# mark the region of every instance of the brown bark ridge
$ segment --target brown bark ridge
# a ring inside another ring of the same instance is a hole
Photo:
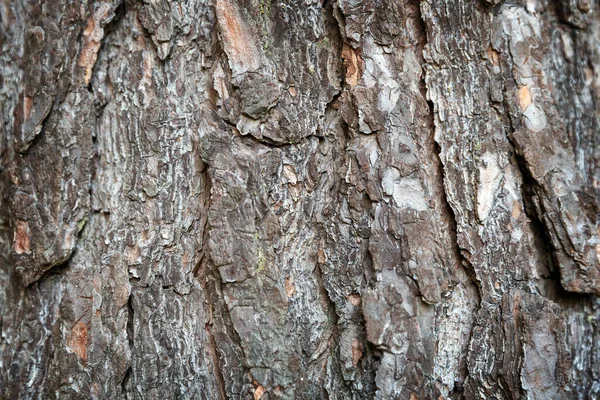
[[[599,397],[600,243],[598,233],[598,200],[600,181],[600,5],[590,0],[52,0],[2,0],[0,8],[0,398],[19,399],[585,399]]]

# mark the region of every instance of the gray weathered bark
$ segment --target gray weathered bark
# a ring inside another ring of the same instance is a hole
[[[137,0],[5,0],[0,3],[1,138],[0,149],[0,398],[201,399],[579,399],[596,398],[600,390],[600,245],[597,220],[600,179],[600,5],[590,0]]]

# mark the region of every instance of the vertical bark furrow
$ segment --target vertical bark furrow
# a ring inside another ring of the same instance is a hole
[[[563,50],[552,46],[549,32],[555,31],[556,23],[548,16],[536,16],[536,9],[531,12],[519,7],[504,7],[497,17],[492,38],[494,49],[499,52],[499,62],[507,86],[504,94],[514,129],[511,136],[517,151],[524,160],[527,171],[535,183],[533,201],[551,239],[561,272],[561,281],[564,288],[569,291],[599,294],[600,267],[595,249],[598,243],[597,224],[598,211],[594,192],[587,188],[592,185],[585,181],[586,169],[577,166],[573,148],[581,148],[578,142],[587,129],[593,129],[592,121],[577,117],[578,109],[564,103],[569,97],[572,89],[575,93],[583,88],[577,85],[577,73],[570,74],[574,87],[567,91],[561,91],[560,73],[574,61],[572,39],[565,34],[562,38]],[[589,108],[590,97],[587,105],[579,101],[570,102]],[[561,103],[562,115],[556,105]],[[571,128],[576,121],[582,125]],[[579,156],[582,164],[586,158]],[[556,87],[554,94],[550,87]]]
[[[342,228],[348,219],[358,238],[349,240],[367,248],[368,254],[362,256],[363,272],[366,266],[373,270],[363,283],[356,282],[366,326],[366,338],[382,353],[375,381],[377,398],[431,397],[448,396],[463,379],[466,371],[460,371],[461,355],[466,348],[475,304],[471,285],[462,268],[457,254],[453,252],[452,227],[443,197],[442,174],[431,134],[433,127],[429,107],[422,93],[422,50],[426,41],[418,5],[413,2],[386,3],[364,2],[359,5],[340,1],[338,19],[345,42],[342,55],[345,61],[345,89],[341,96],[340,112],[348,128],[347,157],[339,171],[342,192],[339,222],[334,225],[332,237],[344,237]],[[343,259],[349,252],[338,244],[328,252]],[[351,291],[352,283],[342,281],[339,287]],[[353,300],[356,295],[341,292]]]
[[[436,107],[436,140],[440,145],[445,171],[446,194],[457,218],[458,241],[463,253],[469,257],[481,289],[482,306],[479,311],[472,337],[468,359],[469,375],[464,396],[475,398],[493,396],[504,398],[518,398],[526,395],[535,398],[565,398],[566,377],[570,366],[564,331],[566,325],[560,307],[538,294],[535,284],[547,274],[548,266],[536,243],[535,233],[526,214],[520,188],[523,179],[505,132],[510,132],[511,126],[502,106],[503,97],[502,54],[497,54],[500,38],[497,27],[504,20],[517,25],[519,18],[506,16],[509,12],[527,13],[521,6],[502,5],[497,12],[479,3],[444,2],[430,1],[422,5],[427,27],[429,42],[426,50],[428,94]],[[545,325],[529,319],[530,311],[521,311],[530,305],[538,306]],[[553,352],[563,357],[548,359],[538,353],[541,343],[554,348]],[[505,31],[510,40],[517,40],[519,25]],[[514,47],[513,52],[519,51],[526,47]],[[512,341],[519,334],[523,341]],[[457,95],[468,101],[459,101]]]

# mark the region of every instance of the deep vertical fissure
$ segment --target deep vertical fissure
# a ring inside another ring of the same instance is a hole
[[[424,55],[427,44],[431,41],[430,34],[420,4],[418,8],[419,21],[422,25],[423,39],[422,51],[420,57],[422,71],[421,76],[420,89],[427,102],[429,109],[430,140],[432,144],[432,153],[439,171],[438,175],[441,181],[438,183],[443,207],[442,211],[445,216],[453,252],[454,258],[458,263],[458,267],[463,269],[468,278],[468,282],[474,290],[470,290],[468,294],[473,294],[476,298],[470,299],[474,304],[473,317],[469,327],[467,338],[459,356],[460,361],[457,373],[459,379],[455,381],[452,390],[449,394],[450,398],[463,398],[466,382],[470,375],[469,358],[472,343],[474,339],[475,330],[478,325],[477,317],[482,309],[482,287],[476,271],[469,258],[459,244],[458,231],[458,223],[455,210],[450,202],[446,184],[446,166],[442,158],[442,144],[436,140],[437,119],[434,101],[430,99],[428,94],[429,90],[427,79],[427,61]]]
[[[203,226],[202,254],[199,264],[194,272],[198,278],[206,293],[209,314],[205,329],[209,339],[210,352],[212,359],[215,376],[220,398],[227,399],[225,383],[223,373],[221,360],[219,356],[219,348],[213,331],[216,320],[214,317],[215,308],[220,307],[224,313],[223,318],[227,318],[227,323],[231,324],[230,317],[222,297],[222,289],[220,286],[220,279],[218,271],[210,259],[208,244],[210,232],[209,215],[212,201],[211,188],[212,186],[209,171],[209,165],[205,163],[200,175],[204,181],[204,207],[202,211],[206,214],[206,220]],[[240,337],[235,337],[238,346],[240,342]],[[225,326],[221,327],[224,331]]]
[[[132,294],[133,288],[130,288],[130,291],[127,302],[127,313],[128,311],[126,329],[128,345],[130,350],[130,355],[133,351],[134,347],[134,320],[133,293]],[[132,355],[127,368],[121,380],[121,390],[127,399],[127,394],[129,385],[133,371],[133,353]]]

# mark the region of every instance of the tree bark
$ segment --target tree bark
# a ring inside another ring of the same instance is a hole
[[[600,181],[600,5],[590,0],[178,0],[5,0],[0,3],[1,138],[0,149],[0,399],[55,399],[591,399],[600,396],[600,242],[598,238],[598,200]]]

